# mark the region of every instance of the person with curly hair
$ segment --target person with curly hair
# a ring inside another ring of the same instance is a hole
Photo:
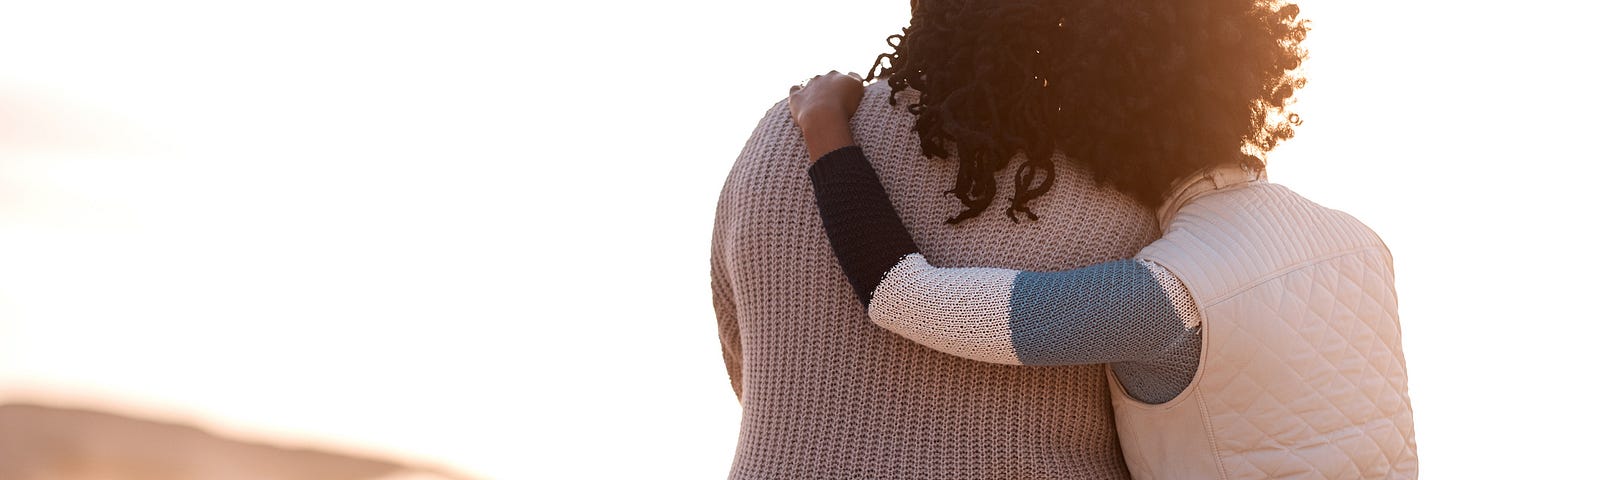
[[[965,208],[949,221],[954,224],[982,213],[995,199],[995,175],[1013,161],[1023,164],[1011,177],[1015,192],[1005,213],[1014,220],[1019,213],[1038,219],[1027,204],[1053,187],[1057,151],[1088,168],[1098,180],[1109,183],[1147,205],[1158,206],[1172,182],[1221,159],[1239,159],[1255,170],[1265,167],[1260,156],[1291,136],[1298,118],[1284,110],[1303,78],[1294,73],[1306,55],[1299,45],[1308,31],[1296,5],[1262,0],[1202,1],[1034,1],[1000,2],[927,0],[913,3],[914,16],[903,34],[889,37],[894,50],[880,56],[872,77],[881,77],[897,92],[912,89],[920,94],[907,108],[917,116],[915,127],[925,156],[951,158],[960,165],[952,192]]]
[[[1417,458],[1390,253],[1375,233],[1348,214],[1325,208],[1265,179],[1264,155],[1290,136],[1299,119],[1285,108],[1304,80],[1297,75],[1306,28],[1295,5],[1278,2],[1121,3],[1147,7],[1101,11],[1121,20],[1116,43],[1095,43],[1068,19],[1084,12],[1047,2],[988,3],[924,0],[880,75],[896,91],[911,90],[909,106],[924,153],[960,163],[954,194],[965,209],[947,222],[955,225],[981,215],[995,196],[994,176],[1012,162],[1019,163],[1007,217],[1040,220],[1028,203],[1049,191],[1063,150],[1096,178],[1156,208],[1163,235],[1132,258],[1055,271],[986,267],[935,267],[921,252],[863,150],[852,141],[851,114],[862,100],[862,79],[833,72],[791,89],[789,105],[815,163],[809,169],[819,214],[840,266],[872,322],[910,341],[954,356],[987,363],[1032,366],[1108,364],[1117,430],[1133,478],[1416,478]],[[1122,72],[1082,71],[1060,65],[1116,67]],[[1053,36],[1037,19],[1059,15]],[[976,27],[994,25],[1035,24],[1018,30]],[[985,58],[978,68],[951,58]]]

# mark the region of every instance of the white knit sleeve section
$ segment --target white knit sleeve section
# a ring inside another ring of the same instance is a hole
[[[921,254],[909,254],[890,270],[874,292],[868,309],[869,317],[880,326],[906,338],[933,349],[961,357],[984,362],[1017,365],[1021,363],[1013,347],[1009,325],[1012,284],[1019,271],[999,268],[938,268],[930,265]]]

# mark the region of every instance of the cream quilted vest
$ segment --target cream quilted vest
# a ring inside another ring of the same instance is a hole
[[[1222,169],[1190,178],[1161,212],[1164,236],[1138,254],[1167,268],[1187,286],[1200,310],[1203,345],[1198,371],[1188,388],[1168,403],[1150,406],[1128,396],[1113,376],[1111,380],[1116,423],[1125,457],[1134,479],[1333,479],[1416,478],[1418,467],[1390,253],[1375,233],[1349,215],[1316,204],[1240,169]]]

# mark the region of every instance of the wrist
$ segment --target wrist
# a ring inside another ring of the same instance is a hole
[[[815,162],[825,155],[836,150],[856,144],[847,126],[840,125],[801,132],[811,161]]]
[[[808,106],[795,114],[796,122],[803,134],[828,130],[847,130],[852,114],[840,106],[826,105],[828,106]]]

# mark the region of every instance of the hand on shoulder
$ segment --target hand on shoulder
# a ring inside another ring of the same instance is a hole
[[[827,153],[854,144],[849,128],[849,122],[860,103],[864,92],[863,80],[856,73],[844,74],[833,71],[827,74],[815,76],[804,85],[797,85],[790,88],[789,101],[790,112],[805,139],[811,160],[815,161]]]

